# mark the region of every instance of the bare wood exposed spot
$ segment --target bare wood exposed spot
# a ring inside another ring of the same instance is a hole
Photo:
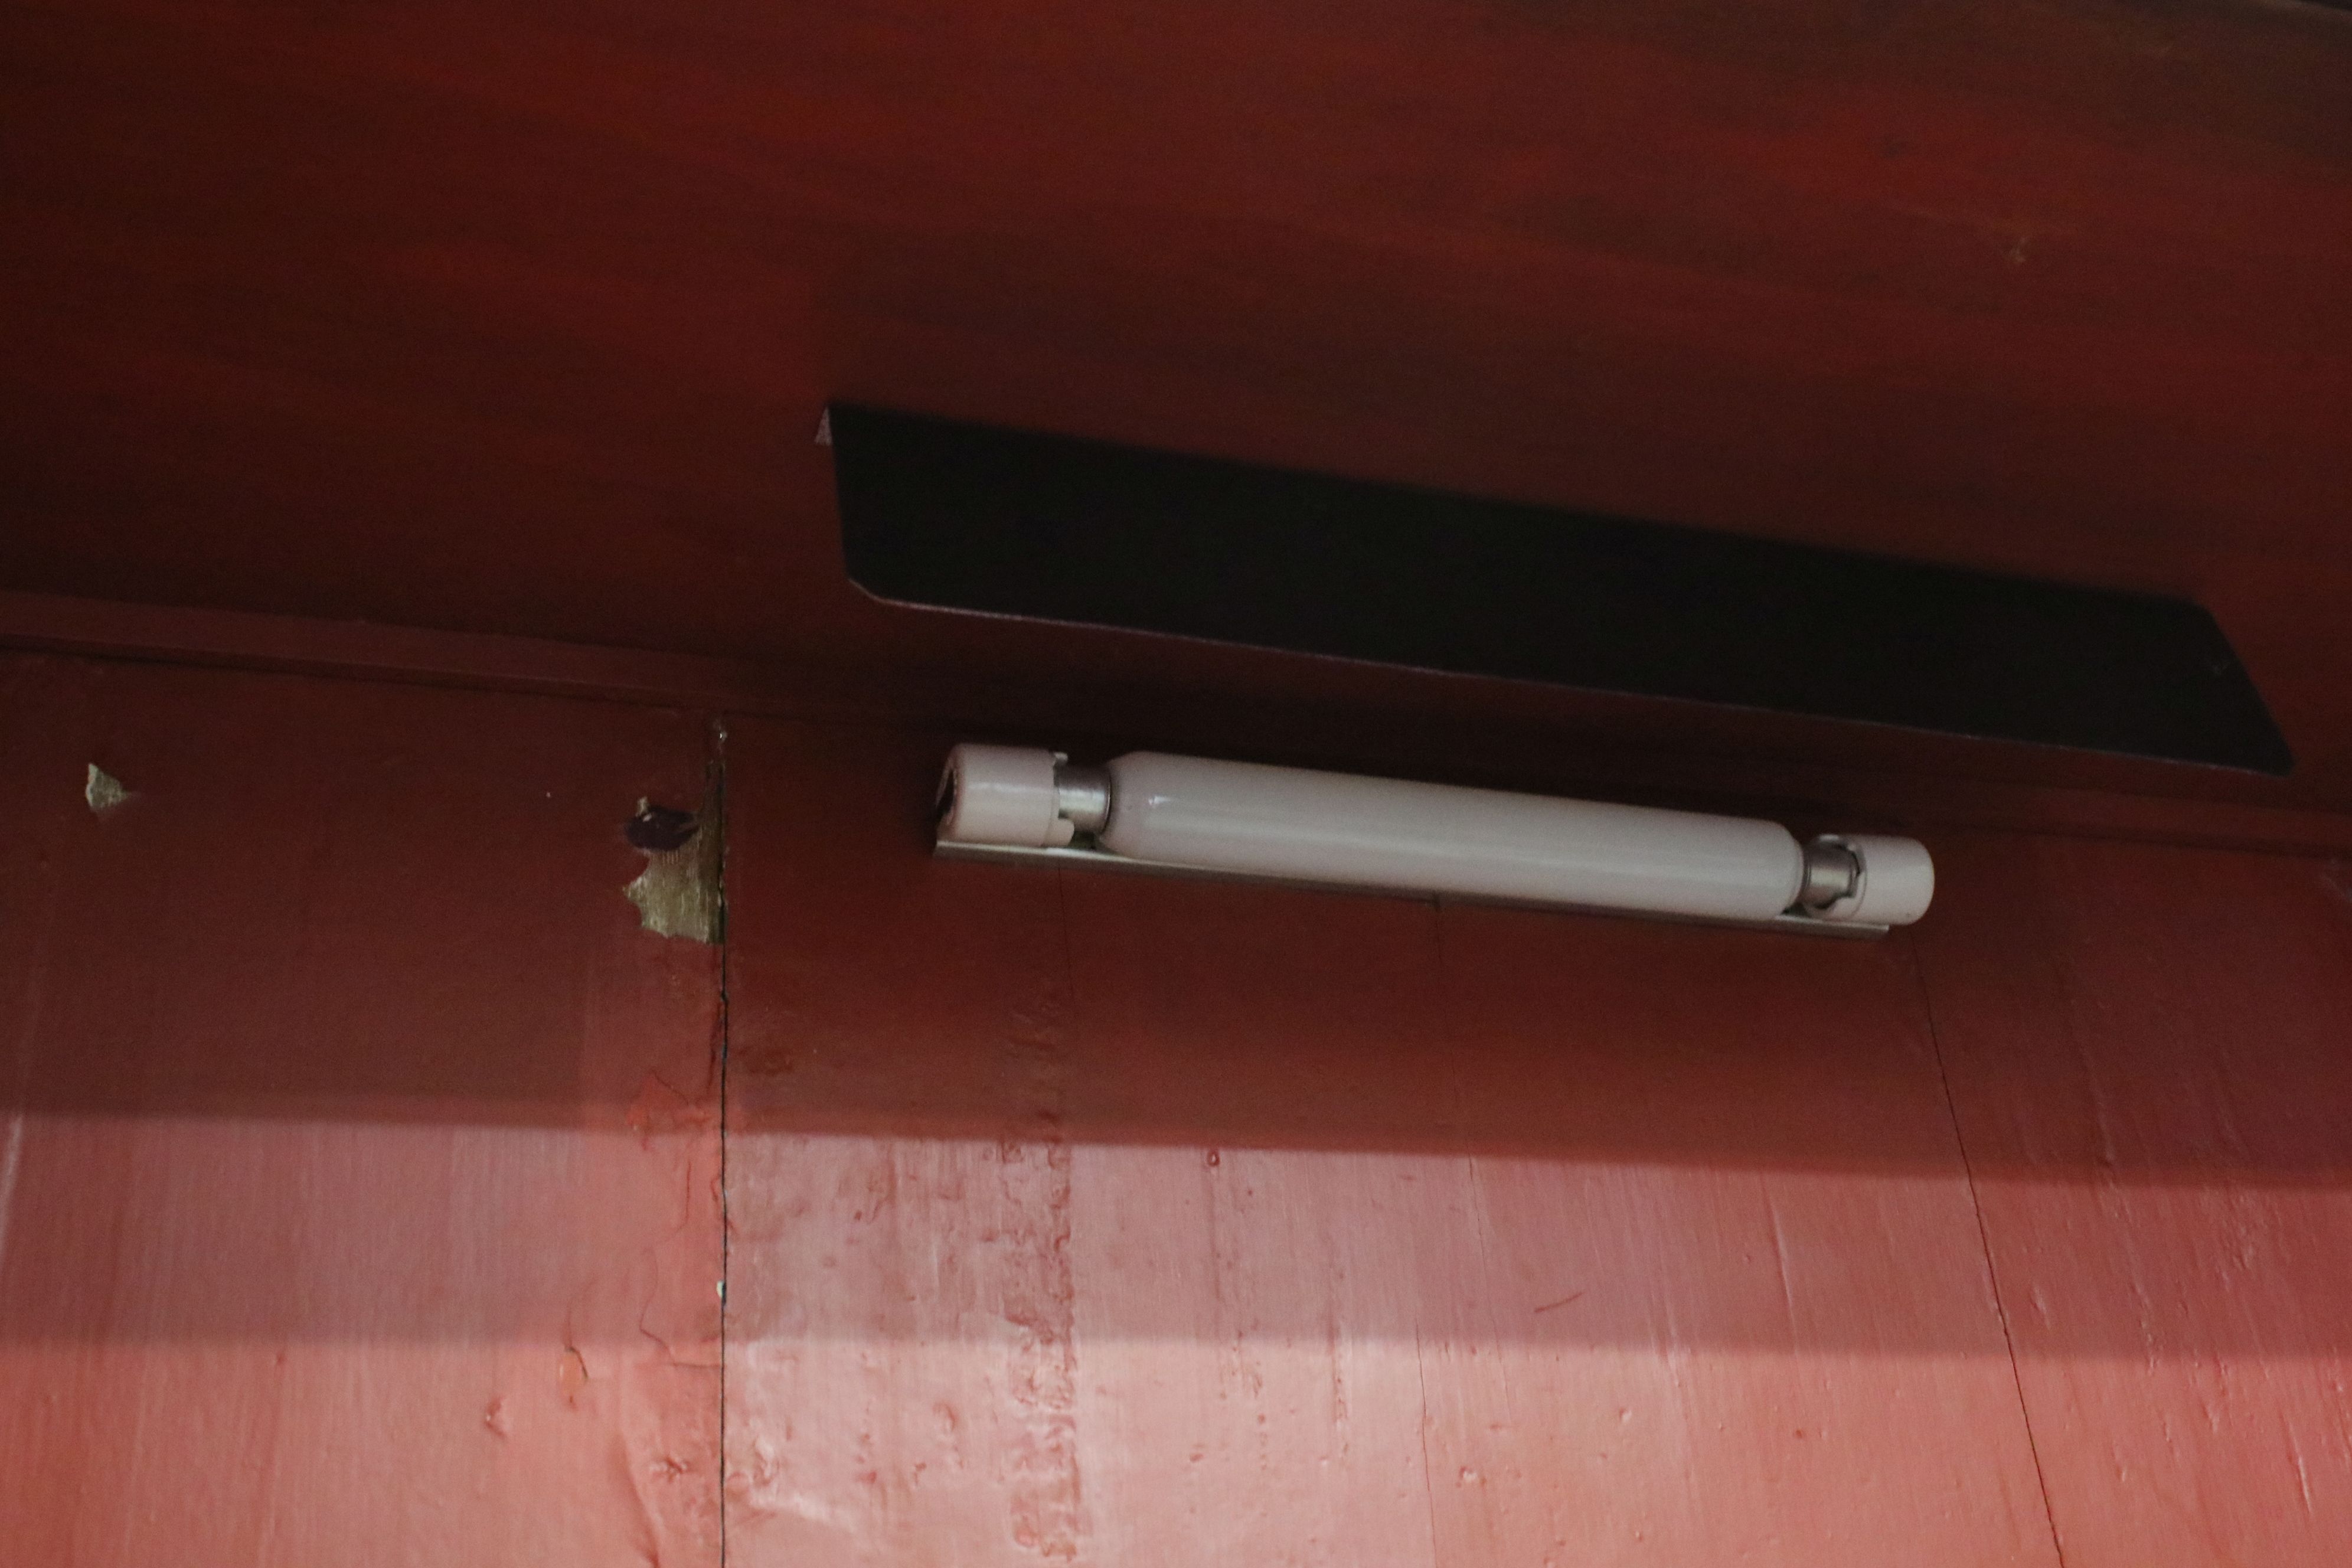
[[[131,797],[131,794],[119,780],[93,763],[88,765],[85,790],[85,799],[92,814],[103,816],[125,804]]]
[[[721,835],[718,789],[714,783],[698,813],[639,801],[637,810],[625,826],[625,837],[646,858],[644,870],[623,889],[638,910],[643,928],[659,935],[710,943],[719,940],[723,916],[720,883]]]

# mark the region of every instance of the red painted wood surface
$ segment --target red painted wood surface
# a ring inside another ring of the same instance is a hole
[[[1538,745],[1507,731],[1387,721],[1357,731],[1327,721],[1309,731],[1262,730],[1263,715],[1164,714],[1168,728],[1123,737],[1104,732],[1099,713],[1056,721],[1067,698],[996,689],[992,697],[918,688],[886,675],[511,637],[0,591],[0,647],[497,691],[515,691],[728,712],[1022,735],[1108,757],[1136,744],[1295,760],[1313,765],[1778,817],[1853,830],[1863,825],[1914,834],[1958,827],[2321,854],[2352,851],[2352,816],[2094,787],[2110,770],[2075,762],[2058,771],[2078,783],[2018,783],[1940,773],[1863,767],[1827,744],[1810,756],[1758,756],[1584,744],[1559,734]]]
[[[729,1546],[736,1562],[1885,1563],[2055,1563],[1970,1197],[1907,950],[1276,890],[1034,873],[930,860],[923,809],[940,745],[926,738],[744,721],[731,735]]]
[[[752,1563],[1458,1563],[2333,1564],[2352,1532],[2350,1073],[2352,877],[2331,860],[2002,835],[1938,835],[1942,901],[1913,938],[1864,946],[1390,900],[940,864],[926,854],[926,795],[946,737],[867,726],[732,721],[728,1185],[731,1233],[720,1453],[719,952],[642,931],[620,889],[644,864],[618,830],[640,796],[691,804],[704,789],[705,721],[651,708],[14,657],[0,660],[0,807],[11,827],[0,920],[0,1503],[15,1552],[49,1562],[709,1562]],[[82,795],[93,763],[131,793],[102,816]]]
[[[2054,1518],[2069,1568],[2340,1563],[2352,1539],[2352,882],[2342,863],[1988,837],[1943,847],[1942,909],[1919,937]]]
[[[717,952],[643,932],[621,889],[645,862],[619,836],[640,795],[693,803],[702,791],[706,730],[698,716],[566,702],[17,658],[0,659],[0,818],[8,824],[0,916],[0,1558],[22,1563],[693,1563],[717,1561],[718,1296]],[[131,793],[101,816],[84,803],[85,768],[97,763]]]
[[[2352,550],[2339,523],[2352,497],[2351,15],[2312,4],[1993,1],[1964,7],[1393,0],[1356,3],[705,5],[685,16],[630,0],[289,7],[247,0],[16,0],[0,10],[8,118],[1,146],[0,585],[880,668],[971,719],[1022,711],[1173,738],[1179,724],[1410,754],[1417,767],[1652,743],[2062,783],[2086,777],[2053,757],[898,610],[866,601],[841,576],[816,410],[832,395],[1359,474],[2198,595],[2221,615],[2307,764],[2285,785],[2158,768],[2096,774],[2136,789],[2341,808],[2352,804]]]

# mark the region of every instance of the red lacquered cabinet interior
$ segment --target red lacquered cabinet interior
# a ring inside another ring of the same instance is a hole
[[[5,662],[7,1115],[0,1134],[0,1440],[13,1549],[34,1562],[1095,1563],[2326,1563],[2352,1533],[2348,1152],[2352,905],[2330,858],[1976,831],[1938,836],[1946,896],[1916,931],[1856,943],[1370,896],[939,862],[927,850],[940,733],[518,695],[23,656]],[[651,931],[629,890],[657,859],[624,833],[645,800],[724,812],[725,927],[715,942]]]
[[[2352,1562],[2352,7],[2297,0],[1991,0],[1958,8],[1822,0],[846,0],[828,6],[635,0],[0,0],[0,1565],[518,1568],[2336,1568]],[[2298,758],[2284,778],[884,603],[851,583],[820,416],[835,401],[2190,601],[2211,612]],[[1924,841],[1940,887],[1921,923],[1859,942],[1358,892],[941,860],[931,850],[941,760],[960,742],[1196,754],[1717,812]]]

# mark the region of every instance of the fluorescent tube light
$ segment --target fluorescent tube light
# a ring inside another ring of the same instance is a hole
[[[1917,921],[1933,898],[1933,862],[1917,841],[1879,835],[1824,836],[1803,845],[1778,823],[1146,752],[1128,753],[1099,768],[1071,767],[1057,752],[966,743],[953,750],[943,778],[938,834],[940,852],[1245,878],[1718,921],[1811,927],[1853,935]]]

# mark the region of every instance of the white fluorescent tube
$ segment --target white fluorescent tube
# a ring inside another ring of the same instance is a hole
[[[1876,835],[1829,836],[1803,847],[1780,825],[1754,820],[1142,752],[1126,754],[1099,769],[1076,768],[1046,751],[967,744],[954,748],[943,784],[939,840],[949,845],[1055,851],[1089,834],[1095,852],[1136,866],[1720,921],[1811,921],[1882,926],[1911,923],[1924,913],[1933,895],[1933,862],[1916,841]]]

